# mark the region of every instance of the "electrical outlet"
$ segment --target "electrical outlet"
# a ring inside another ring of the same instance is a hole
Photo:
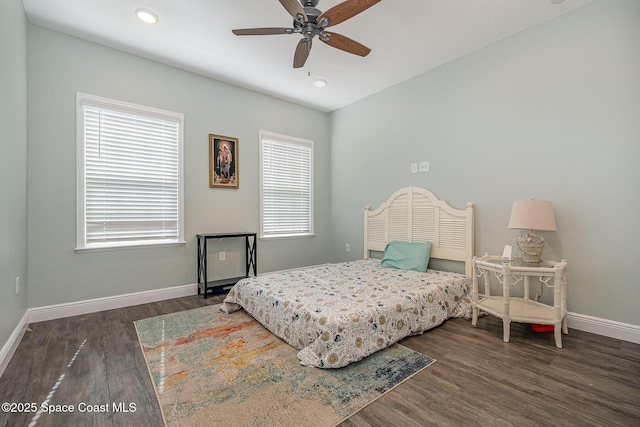
[[[345,244],[345,252],[350,252],[350,246],[347,242],[347,244]]]
[[[222,251],[219,254],[219,260],[221,261],[225,261],[226,259],[226,252]]]
[[[418,164],[416,163],[412,163],[411,166],[411,173],[417,173],[418,171]]]
[[[20,290],[20,278],[19,276],[15,278],[15,291],[16,295],[19,294]]]

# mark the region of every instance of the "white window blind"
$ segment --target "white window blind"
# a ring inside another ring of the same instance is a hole
[[[281,237],[313,235],[313,145],[312,141],[261,131],[260,136],[261,176],[261,237]]]
[[[182,149],[183,115],[82,94],[78,94],[78,233],[77,250],[115,247],[183,243]]]

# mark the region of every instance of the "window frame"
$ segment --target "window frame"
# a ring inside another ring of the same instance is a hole
[[[117,250],[135,248],[164,247],[185,245],[184,235],[184,114],[93,95],[77,92],[76,97],[76,183],[77,187],[76,196],[76,252]],[[134,241],[126,241],[101,245],[87,243],[86,215],[87,211],[86,206],[85,123],[84,106],[108,109],[119,112],[176,122],[179,126],[177,134],[177,191],[178,195],[177,200],[177,235],[174,239],[160,240],[162,239]]]
[[[260,239],[279,239],[302,238],[311,237],[315,236],[314,201],[315,197],[314,178],[314,141],[306,139],[285,135],[263,130],[259,130],[259,152],[260,174],[260,231],[259,235]],[[298,233],[295,232],[278,234],[265,234],[264,189],[264,170],[263,166],[264,148],[263,143],[264,139],[270,139],[281,143],[285,143],[300,146],[304,146],[310,148],[309,166],[309,182],[310,186],[309,207],[309,217],[310,229],[308,232]]]

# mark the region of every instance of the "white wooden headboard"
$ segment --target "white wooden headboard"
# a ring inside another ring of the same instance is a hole
[[[465,263],[465,273],[467,277],[471,277],[474,242],[474,209],[472,203],[468,203],[466,209],[455,209],[446,202],[439,200],[431,191],[418,187],[406,187],[395,192],[389,199],[372,212],[368,206],[364,209],[364,257],[369,258],[372,251],[384,251],[386,244],[392,241],[417,242],[432,242],[431,258],[461,261]]]

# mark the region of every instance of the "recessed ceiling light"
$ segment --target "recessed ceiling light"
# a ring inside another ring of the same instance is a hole
[[[147,9],[137,9],[136,12],[136,16],[143,22],[150,24],[154,24],[158,22],[158,16],[153,12]]]
[[[315,79],[314,85],[317,87],[324,87],[327,83],[327,81],[323,79],[317,79],[316,81]]]

